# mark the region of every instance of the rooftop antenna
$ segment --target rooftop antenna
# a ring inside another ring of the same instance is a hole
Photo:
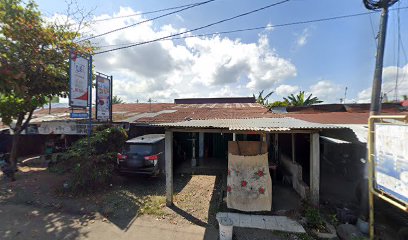
[[[149,112],[151,112],[152,111],[151,106],[152,106],[152,102],[158,102],[156,101],[155,101],[151,98],[149,98],[147,102],[149,102],[149,110],[150,108]]]

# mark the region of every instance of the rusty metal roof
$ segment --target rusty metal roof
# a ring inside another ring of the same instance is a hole
[[[156,126],[166,127],[185,128],[206,128],[225,129],[239,131],[239,130],[248,131],[264,131],[268,132],[275,131],[287,131],[297,129],[322,129],[341,128],[343,127],[330,125],[314,123],[304,121],[292,118],[286,117],[280,118],[261,118],[239,119],[215,119],[180,121],[182,122],[158,123],[153,123],[149,125]]]

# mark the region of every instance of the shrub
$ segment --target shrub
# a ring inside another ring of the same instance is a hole
[[[49,169],[53,171],[67,173],[71,174],[70,181],[68,185],[70,191],[74,193],[91,192],[104,187],[110,182],[114,171],[117,152],[121,151],[128,136],[123,128],[111,127],[96,132],[89,138],[83,138],[74,143],[68,151],[62,154],[57,162]]]
[[[325,224],[322,218],[318,209],[316,208],[311,207],[307,207],[305,211],[305,216],[309,227],[317,230],[321,230],[325,229]]]

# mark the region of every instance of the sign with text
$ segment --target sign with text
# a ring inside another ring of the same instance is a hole
[[[406,203],[408,203],[408,125],[386,124],[381,124],[379,123],[374,125],[375,129],[374,139],[375,143],[374,171],[375,175],[375,182],[374,187],[375,189],[386,193],[394,198]]]
[[[74,118],[83,119],[88,118],[89,114],[88,116],[88,113],[70,113],[70,118]]]
[[[37,128],[37,132],[38,134],[47,135],[53,134],[78,135],[87,135],[88,132],[89,124],[71,121],[67,122],[61,122],[57,121],[59,122],[44,122],[40,124]],[[121,127],[125,129],[125,130],[129,130],[129,123],[116,123],[112,126]],[[92,128],[94,131],[97,127],[102,125],[104,123],[94,123],[92,124]]]
[[[104,77],[100,76],[96,76],[96,116],[97,120],[102,120],[106,121],[110,120],[111,116],[111,79]]]
[[[75,53],[71,53],[70,58],[70,94],[69,105],[72,107],[81,107],[85,108],[85,107],[89,106],[89,63],[88,59],[79,56]]]

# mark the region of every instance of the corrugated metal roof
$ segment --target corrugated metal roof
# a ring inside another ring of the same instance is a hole
[[[319,137],[329,142],[337,144],[351,144],[351,142],[342,140],[340,139],[323,136],[321,136]]]
[[[359,142],[363,143],[367,143],[368,133],[368,126],[363,124],[337,124],[332,126],[336,126],[351,129],[357,138]]]
[[[281,118],[261,118],[239,119],[216,119],[198,120],[194,120],[178,122],[171,123],[149,124],[153,126],[170,127],[197,128],[213,128],[233,130],[258,131],[287,131],[293,129],[317,129],[338,128],[342,127],[337,126],[322,124],[308,122],[292,118],[286,117]]]

